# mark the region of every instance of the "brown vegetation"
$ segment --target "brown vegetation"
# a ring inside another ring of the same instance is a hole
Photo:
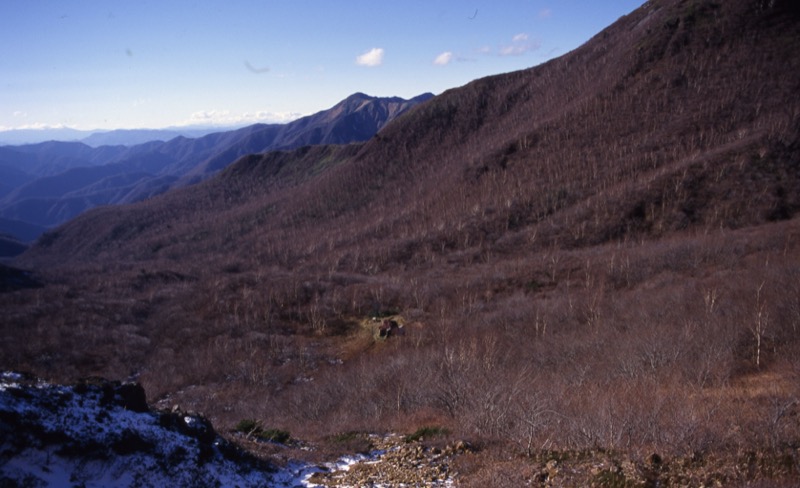
[[[3,294],[1,365],[57,379],[97,373],[121,379],[136,374],[152,399],[205,413],[220,427],[251,418],[307,439],[355,431],[409,431],[435,424],[470,439],[494,462],[463,467],[465,477],[515,487],[519,476],[537,477],[556,453],[616,452],[645,466],[653,452],[673,465],[721,458],[743,468],[715,470],[712,478],[730,484],[762,479],[797,479],[800,435],[800,219],[800,124],[799,15],[790,1],[650,1],[572,53],[531,70],[479,80],[413,109],[363,145],[320,147],[245,157],[213,180],[129,207],[98,209],[51,233],[14,263],[35,268],[48,281],[45,288]],[[377,341],[361,321],[401,313],[405,334]],[[597,472],[595,482],[618,487],[624,469]],[[495,471],[507,453],[515,456],[514,473]]]

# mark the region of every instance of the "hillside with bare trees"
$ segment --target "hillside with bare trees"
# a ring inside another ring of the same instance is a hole
[[[800,8],[788,0],[651,0],[574,51],[532,69],[480,79],[415,106],[365,143],[310,147],[245,156],[213,178],[133,205],[97,208],[46,234],[11,265],[33,271],[32,278],[45,286],[2,293],[0,366],[65,381],[88,375],[138,379],[155,405],[204,412],[221,432],[248,418],[335,450],[348,450],[349,433],[432,431],[430,447],[464,438],[474,447],[455,461],[463,486],[579,485],[612,486],[713,485],[790,486],[800,478],[800,219]]]

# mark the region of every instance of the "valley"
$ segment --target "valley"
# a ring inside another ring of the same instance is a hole
[[[148,199],[172,189],[193,184],[210,177],[243,155],[315,144],[344,144],[368,140],[384,125],[416,104],[429,99],[431,94],[420,95],[411,100],[372,97],[357,92],[331,108],[286,124],[257,124],[235,130],[215,132],[194,138],[166,131],[152,133],[165,138],[136,144],[90,146],[86,143],[51,141],[20,146],[0,146],[0,174],[4,183],[0,185],[0,232],[22,243],[32,242],[45,231],[97,206],[131,203]],[[85,142],[102,141],[114,142],[114,134],[100,135]],[[19,254],[16,249],[4,253],[0,248],[0,257]],[[145,135],[148,131],[132,131],[131,137]]]

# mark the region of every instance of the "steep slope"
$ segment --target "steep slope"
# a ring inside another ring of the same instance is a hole
[[[736,227],[793,215],[798,207],[797,121],[786,104],[798,83],[798,62],[790,56],[797,27],[784,17],[757,12],[751,4],[722,5],[708,2],[698,6],[649,4],[616,24],[576,52],[533,70],[482,80],[443,95],[424,107],[425,116],[401,121],[381,134],[382,141],[370,141],[358,163],[339,177],[342,187],[359,174],[371,187],[414,188],[413,205],[404,204],[407,192],[387,192],[379,200],[354,194],[322,204],[326,212],[369,203],[370,211],[380,213],[374,206],[403,207],[407,217],[392,224],[431,242],[431,229],[444,228],[441,239],[464,243],[459,248],[505,236],[508,229],[539,236],[540,243],[597,243],[640,232],[656,236],[691,227]],[[751,186],[756,179],[760,193]]]

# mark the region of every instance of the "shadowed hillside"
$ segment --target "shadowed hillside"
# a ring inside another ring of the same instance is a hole
[[[800,99],[800,10],[788,0],[666,0],[648,2],[571,53],[532,69],[477,80],[419,105],[362,144],[311,147],[244,156],[213,179],[130,206],[96,209],[49,233],[13,264],[37,270],[47,287],[0,296],[6,310],[0,363],[60,379],[94,372],[120,378],[136,372],[151,397],[204,412],[215,424],[230,425],[249,417],[317,440],[352,431],[406,431],[439,426],[475,442],[483,456],[467,456],[459,468],[467,486],[518,486],[530,479],[554,482],[568,470],[584,485],[739,483],[797,479],[800,405],[800,220]]]

